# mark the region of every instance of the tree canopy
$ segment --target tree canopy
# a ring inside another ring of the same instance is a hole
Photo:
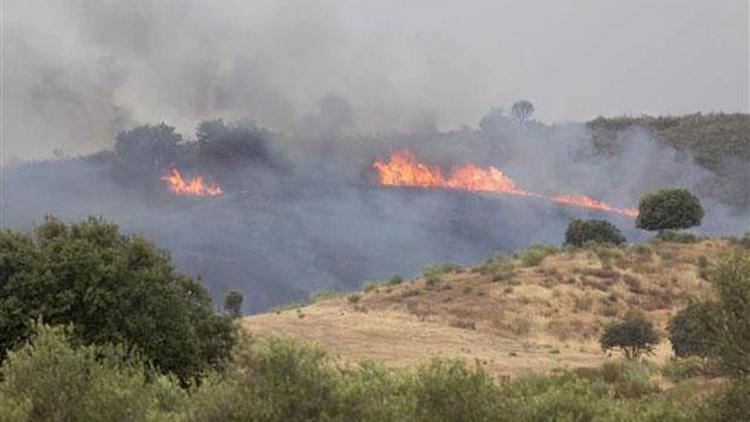
[[[84,344],[124,344],[137,349],[160,370],[176,374],[185,382],[210,368],[220,365],[230,352],[233,341],[231,321],[213,313],[208,292],[195,281],[174,271],[168,255],[143,237],[122,235],[117,225],[95,218],[89,218],[80,223],[68,225],[50,215],[31,235],[6,229],[0,232],[0,351],[2,359],[7,351],[21,345],[29,337],[32,321],[38,318],[49,324],[73,324],[73,339]]]
[[[655,230],[684,229],[700,225],[704,215],[704,211],[698,198],[688,190],[677,188],[669,188],[646,194],[642,198],[639,204],[639,214],[636,220],[636,227],[642,229],[653,231]]]

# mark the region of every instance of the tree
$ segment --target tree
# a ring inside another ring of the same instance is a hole
[[[624,243],[626,239],[618,228],[609,222],[604,220],[584,220],[576,219],[570,223],[565,233],[565,245],[581,246],[588,242],[607,243],[620,244]]]
[[[516,120],[523,123],[530,119],[533,114],[534,110],[534,106],[530,102],[526,100],[519,100],[512,105],[511,111]]]
[[[115,142],[114,149],[120,161],[125,165],[125,169],[133,174],[148,174],[162,170],[166,166],[170,165],[175,159],[177,152],[177,144],[182,141],[182,136],[175,132],[175,128],[162,123],[157,125],[144,125],[118,134]]]
[[[600,343],[603,350],[617,349],[618,348],[623,351],[627,359],[632,360],[637,359],[643,354],[649,354],[653,352],[653,348],[659,341],[659,336],[654,328],[652,323],[646,319],[642,313],[631,311],[620,321],[611,323],[605,327],[604,332],[600,338]]]
[[[230,291],[225,295],[224,302],[224,309],[227,314],[233,318],[237,318],[241,316],[241,308],[243,300],[243,297],[241,293],[237,291]]]
[[[686,189],[672,188],[661,190],[644,195],[639,204],[639,214],[636,220],[636,228],[652,231],[656,230],[683,229],[700,225],[704,215],[704,211],[698,198]]]
[[[186,276],[175,273],[167,253],[140,236],[121,235],[117,226],[96,218],[90,218],[78,224],[68,225],[49,215],[31,236],[9,230],[0,231],[0,360],[10,350],[21,345],[31,334],[31,321],[38,318],[49,324],[73,324],[73,340],[83,344],[126,344],[137,349],[160,370],[176,374],[185,383],[209,369],[219,367],[229,355],[233,342],[233,329],[229,319],[217,315],[213,312],[209,295],[202,286]]]
[[[707,302],[693,302],[678,312],[670,321],[668,328],[670,341],[675,354],[679,357],[697,356],[705,358],[714,355],[714,347],[716,337],[714,317],[720,312],[715,302],[705,301]]]
[[[712,274],[712,282],[717,294],[717,302],[716,311],[711,315],[707,316],[705,323],[709,325],[716,334],[712,337],[715,352],[723,366],[729,369],[731,373],[747,378],[750,374],[750,252],[737,249],[730,255],[724,258]]]

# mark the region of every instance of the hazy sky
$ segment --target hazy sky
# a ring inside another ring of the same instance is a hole
[[[354,126],[361,131],[407,131],[432,127],[473,126],[491,106],[504,106],[521,97],[535,103],[538,117],[546,121],[583,120],[599,115],[748,111],[748,2],[744,0],[515,0],[451,1],[428,0],[252,1],[228,0],[201,1],[41,0],[3,0],[2,5],[2,158],[50,156],[55,147],[74,154],[110,145],[115,132],[138,123],[166,121],[189,133],[198,119],[210,117],[248,117],[276,130],[290,130],[317,110],[319,100],[326,95],[340,96],[350,102]]]

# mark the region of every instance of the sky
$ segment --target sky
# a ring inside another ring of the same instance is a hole
[[[202,118],[248,118],[274,130],[293,132],[320,109],[323,97],[340,97],[350,107],[353,130],[363,133],[389,133],[474,126],[491,107],[507,107],[519,98],[534,103],[537,117],[547,122],[582,121],[601,115],[678,114],[698,112],[748,112],[748,43],[748,2],[744,0],[547,0],[478,0],[474,1],[416,0],[290,0],[286,1],[194,0],[123,1],[111,0],[2,0],[1,80],[2,106],[1,162],[50,157],[56,149],[66,154],[79,154],[110,147],[117,132],[139,124],[165,121],[189,135]]]

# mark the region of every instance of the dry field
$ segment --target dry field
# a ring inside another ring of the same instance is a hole
[[[691,298],[710,294],[710,284],[699,275],[710,268],[728,246],[725,240],[709,239],[690,244],[655,242],[643,246],[597,247],[573,250],[543,250],[489,261],[473,267],[427,269],[425,275],[399,284],[373,283],[361,292],[323,297],[310,304],[248,317],[241,324],[252,335],[280,335],[320,344],[346,361],[374,358],[395,366],[411,365],[434,356],[463,358],[470,362],[476,360],[498,375],[514,375],[524,371],[553,371],[557,369],[599,365],[608,357],[600,348],[597,341],[604,325],[632,309],[641,309],[665,333],[669,318]],[[663,339],[652,359],[661,362],[672,354],[664,334]]]

